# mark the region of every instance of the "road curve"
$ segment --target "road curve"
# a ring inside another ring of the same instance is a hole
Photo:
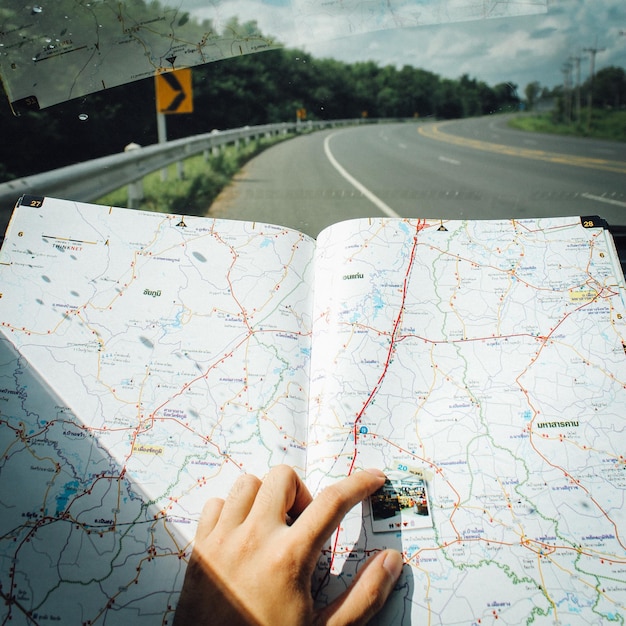
[[[283,224],[315,236],[327,225],[344,219],[384,215],[409,217],[482,219],[537,217],[555,215],[600,215],[612,224],[626,224],[626,144],[521,132],[508,128],[503,115],[446,122],[370,125],[339,130],[330,130],[299,137],[277,145],[258,156],[246,165],[229,188],[211,206],[208,215]]]

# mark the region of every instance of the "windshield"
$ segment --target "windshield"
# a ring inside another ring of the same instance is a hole
[[[50,195],[44,181],[17,183],[22,177],[160,142],[260,124],[299,122],[298,132],[322,120],[350,120],[363,123],[360,132],[319,133],[294,147],[285,145],[242,169],[234,186],[227,185],[242,163],[270,145],[255,138],[255,150],[215,174],[198,174],[200,191],[151,189],[147,180],[135,205],[145,209],[263,220],[299,228],[314,236],[328,224],[350,217],[378,214],[440,218],[474,218],[601,214],[612,224],[626,224],[624,125],[625,106],[626,10],[619,0],[606,0],[600,6],[578,1],[402,2],[373,7],[361,2],[260,1],[256,2],[124,2],[63,0],[0,8],[0,71],[8,102],[0,110],[5,140],[0,147],[0,181],[14,183],[2,208],[5,226],[14,200],[23,192]],[[108,196],[111,185],[86,191],[54,187],[53,194],[128,206],[128,188]],[[512,125],[561,134],[515,133]],[[372,121],[403,122],[399,125],[366,125]],[[290,127],[281,138],[294,136]]]

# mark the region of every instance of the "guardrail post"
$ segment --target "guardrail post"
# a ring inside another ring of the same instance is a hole
[[[158,144],[167,144],[167,138],[166,119],[164,113],[157,113],[157,122]],[[166,181],[168,177],[168,172],[167,167],[163,167],[161,171],[160,177],[162,182]]]
[[[143,179],[139,179],[128,184],[127,191],[128,194],[127,203],[128,208],[138,209],[144,199]],[[141,146],[134,142],[132,142],[123,148],[125,152],[129,152],[141,149]]]

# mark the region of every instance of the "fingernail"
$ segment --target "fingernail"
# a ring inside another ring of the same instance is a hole
[[[379,478],[386,479],[386,477],[384,473],[379,469],[375,468],[367,468],[363,471],[365,471],[378,477]]]
[[[400,553],[394,550],[387,553],[384,559],[382,564],[383,568],[387,570],[395,582],[398,579],[402,571],[403,565],[404,565],[402,557]]]

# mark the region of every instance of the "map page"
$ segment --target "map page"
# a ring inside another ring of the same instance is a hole
[[[250,0],[246,2],[231,0],[166,0],[161,2],[142,0],[43,0],[33,3],[9,2],[0,8],[0,78],[15,112],[35,110],[102,90],[175,70],[287,45],[300,47],[308,40],[321,40],[374,30],[493,17],[513,16],[547,11],[547,0],[395,0],[373,3],[360,0]],[[176,79],[172,79],[171,102],[166,111],[175,113],[181,99],[189,101],[192,96]]]
[[[345,521],[331,539],[320,562],[316,585],[317,599],[322,604],[347,587],[368,557],[387,546],[403,551],[406,566],[394,593],[376,624],[621,624],[626,618],[626,314],[624,281],[610,235],[602,228],[583,228],[580,217],[536,220],[478,221],[358,220],[331,226],[318,237],[315,297],[307,481],[313,491],[361,467],[383,468],[389,479],[385,487]]]
[[[171,623],[200,511],[209,497],[226,495],[237,476],[246,471],[262,477],[271,466],[284,462],[304,472],[310,348],[314,240],[294,231],[269,225],[168,215],[30,197],[13,215],[0,256],[0,549],[0,585],[4,599],[0,612],[3,623],[122,624]]]
[[[14,213],[0,256],[0,507],[0,584],[5,602],[0,614],[12,623],[171,623],[200,511],[207,497],[224,496],[242,471],[262,476],[279,462],[294,466],[314,492],[361,467],[375,466],[386,470],[388,484],[345,518],[321,554],[314,587],[322,604],[349,585],[367,557],[388,546],[404,552],[405,571],[378,623],[596,623],[624,620],[626,588],[624,537],[626,370],[624,282],[609,234],[601,227],[584,228],[579,218],[473,222],[371,219],[346,222],[323,231],[317,243],[296,231],[264,224],[150,213],[27,196]]]

